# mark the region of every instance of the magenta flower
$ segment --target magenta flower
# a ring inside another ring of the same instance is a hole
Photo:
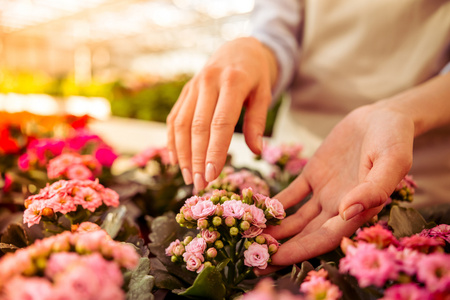
[[[395,246],[399,244],[397,240],[392,233],[392,232],[384,228],[381,225],[377,224],[376,225],[369,227],[363,229],[357,233],[356,240],[374,244],[380,249],[387,248],[390,244]]]
[[[439,238],[444,240],[448,243],[450,243],[450,225],[446,224],[442,224],[430,229],[425,229],[418,235],[428,237]]]
[[[432,300],[433,298],[430,292],[414,283],[407,283],[405,284],[398,284],[388,288],[385,292],[381,300]]]
[[[348,246],[347,251],[347,255],[341,260],[339,269],[341,273],[348,272],[357,279],[360,286],[365,287],[372,285],[379,287],[383,286],[388,279],[397,279],[400,268],[396,261],[394,254],[384,250],[378,250],[374,244],[364,243],[358,243],[357,247]]]
[[[423,253],[431,253],[437,251],[442,247],[445,246],[445,241],[441,239],[437,239],[432,237],[422,236],[416,234],[409,237],[404,237],[400,239],[400,245],[405,248],[410,248],[419,251]]]
[[[95,151],[94,156],[99,163],[103,166],[109,168],[111,168],[114,162],[118,157],[118,154],[115,153],[114,150],[109,147],[105,146],[99,148]]]
[[[434,292],[441,292],[445,291],[450,293],[450,255],[443,253],[431,253],[433,254],[424,255],[421,260],[418,268],[417,275],[418,280],[426,284],[427,289]]]
[[[267,267],[268,261],[270,257],[267,245],[263,245],[256,243],[252,243],[246,251],[244,251],[244,263],[246,266],[259,268],[260,269],[264,269]]]
[[[328,280],[323,277],[319,276],[312,276],[309,281],[304,281],[301,285],[299,290],[306,294],[306,299],[316,299],[337,300],[341,298],[342,293],[337,286],[333,284]]]

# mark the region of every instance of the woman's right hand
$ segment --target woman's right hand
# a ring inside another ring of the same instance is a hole
[[[266,116],[271,99],[271,88],[275,82],[277,74],[277,64],[273,53],[257,40],[253,38],[240,38],[225,44],[212,56],[200,72],[189,81],[183,89],[177,102],[172,109],[167,119],[168,133],[168,148],[172,164],[178,162],[186,184],[194,183],[197,190],[203,189],[207,183],[215,179],[220,173],[225,163],[226,157],[233,133],[243,106],[247,106],[244,118],[243,131],[247,145],[256,154],[261,153],[262,137],[265,128]]]

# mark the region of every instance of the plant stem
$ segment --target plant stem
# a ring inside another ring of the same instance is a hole
[[[253,268],[248,268],[246,271],[239,276],[234,284],[236,286],[240,283],[252,272]]]

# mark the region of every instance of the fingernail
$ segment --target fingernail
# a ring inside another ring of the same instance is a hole
[[[199,173],[195,173],[194,178],[194,185],[198,192],[204,188],[204,181],[202,175]]]
[[[192,178],[191,173],[188,168],[183,168],[182,170],[182,174],[185,184],[188,185],[192,184]]]
[[[364,206],[361,204],[354,204],[346,209],[343,214],[343,218],[346,222],[347,221],[351,219],[363,211],[364,211]]]
[[[260,134],[257,138],[257,144],[260,152],[262,152],[263,144],[263,140],[261,135]]]
[[[212,163],[208,163],[206,167],[205,177],[206,181],[210,182],[214,180],[216,172],[215,167]]]
[[[176,163],[176,159],[174,153],[171,151],[169,151],[169,157],[170,163],[171,165],[175,165]]]

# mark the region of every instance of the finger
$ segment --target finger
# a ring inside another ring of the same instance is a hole
[[[262,138],[265,129],[268,106],[271,100],[271,96],[270,83],[265,84],[261,84],[258,88],[255,93],[248,102],[247,109],[244,116],[243,133],[247,144],[252,152],[256,154],[261,154],[262,148]]]
[[[379,207],[367,210],[356,217],[348,221],[345,221],[337,215],[328,219],[316,230],[309,234],[303,235],[299,234],[280,246],[277,252],[272,257],[272,264],[284,266],[304,261],[333,250],[339,246],[343,236],[350,236],[361,226],[376,214],[381,208],[381,206]]]
[[[321,208],[319,204],[315,201],[310,200],[303,205],[296,213],[288,217],[282,221],[280,225],[268,227],[265,232],[271,235],[278,240],[293,236],[297,234],[303,230],[310,222],[320,214]]]
[[[206,185],[205,178],[205,160],[210,137],[210,129],[213,116],[217,101],[218,93],[215,87],[208,83],[204,82],[201,86],[193,120],[191,129],[192,153],[192,167],[195,189],[200,190],[204,189]]]
[[[174,124],[174,120],[175,120],[177,116],[183,101],[188,93],[189,87],[189,82],[183,88],[177,101],[173,107],[172,107],[171,111],[167,117],[166,121],[167,129],[167,136],[168,140],[167,142],[167,146],[169,153],[170,164],[175,165],[177,162],[177,158],[175,142]]]
[[[311,188],[303,172],[286,188],[274,197],[277,199],[283,204],[284,210],[296,204],[303,199],[311,192]]]
[[[339,213],[344,220],[348,220],[365,210],[383,205],[392,193],[397,185],[405,175],[409,169],[410,165],[407,160],[407,157],[396,157],[391,154],[378,159],[374,162],[373,166],[362,183],[353,188],[343,199],[339,208]],[[398,166],[405,166],[403,169]]]
[[[191,162],[191,126],[196,104],[198,94],[194,85],[191,85],[186,97],[181,104],[176,118],[174,124],[175,147],[181,171],[186,184],[192,184],[193,182]]]
[[[213,181],[220,173],[225,163],[228,150],[233,134],[237,122],[242,108],[243,103],[248,94],[249,90],[245,88],[235,88],[234,85],[239,87],[239,82],[235,82],[235,79],[230,79],[230,82],[220,90],[219,98],[211,124],[210,140],[206,156],[207,172],[206,181]]]

